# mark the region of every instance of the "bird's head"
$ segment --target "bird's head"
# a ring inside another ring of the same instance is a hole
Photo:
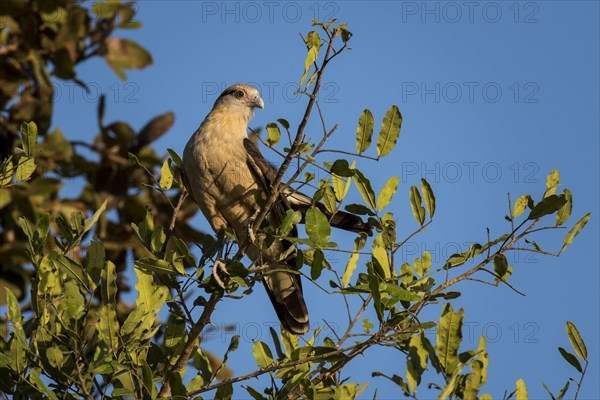
[[[224,90],[215,103],[214,109],[225,109],[229,112],[239,113],[245,116],[247,116],[248,120],[252,117],[255,108],[264,108],[264,102],[260,95],[259,91],[254,87],[242,84],[236,84]]]

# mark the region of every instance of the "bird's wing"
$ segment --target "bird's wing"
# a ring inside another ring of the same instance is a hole
[[[276,177],[276,170],[264,157],[255,143],[248,139],[244,139],[243,143],[247,154],[247,164],[256,182],[263,193],[268,193],[274,182]],[[286,212],[290,207],[285,195],[280,195],[277,201],[272,207],[269,220],[279,226],[282,222]],[[291,236],[296,236],[298,232],[294,229]]]
[[[263,283],[279,319],[287,330],[295,334],[305,334],[309,328],[308,312],[303,296],[300,276],[296,274],[278,271],[263,275]],[[276,170],[262,155],[254,142],[244,138],[244,144],[247,154],[247,164],[260,190],[264,193],[269,193],[276,176]],[[269,213],[268,220],[275,228],[280,225],[283,220],[286,210],[290,208],[285,196],[281,194]],[[289,268],[297,270],[295,252],[292,252],[285,261]],[[281,240],[285,252],[294,244],[287,240]],[[297,237],[297,231],[295,225],[289,236]],[[275,263],[274,268],[281,268],[281,264]]]

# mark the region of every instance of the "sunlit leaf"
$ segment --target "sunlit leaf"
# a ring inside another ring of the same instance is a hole
[[[547,176],[546,183],[546,188],[547,188],[544,194],[544,198],[549,197],[547,196],[555,195],[560,179],[560,174],[558,170],[553,169],[549,175]]]
[[[425,209],[422,205],[422,201],[421,196],[416,186],[412,185],[410,189],[410,202],[413,215],[416,221],[422,226],[425,221]]]
[[[556,225],[559,226],[563,224],[567,221],[571,214],[572,210],[572,194],[569,189],[564,189],[562,193],[566,200],[566,202],[558,211],[556,215]]]
[[[170,167],[171,158],[165,160],[162,166],[160,178],[159,185],[162,190],[168,190],[171,188],[173,181],[174,177]]]
[[[421,190],[423,194],[424,199],[427,210],[429,212],[430,218],[433,218],[435,212],[436,206],[436,202],[434,194],[432,189],[429,183],[423,178],[421,180]]]
[[[376,206],[375,195],[372,187],[370,182],[362,173],[362,172],[356,169],[354,172],[353,179],[362,197],[365,202],[371,209],[375,210]]]
[[[274,361],[272,354],[268,346],[264,342],[260,341],[255,341],[253,345],[252,352],[257,364],[261,368],[266,368],[272,365]]]
[[[576,326],[571,322],[567,320],[566,326],[567,334],[570,342],[577,355],[584,360],[587,361],[587,355],[588,355],[586,346]]]
[[[378,211],[380,211],[386,207],[389,203],[396,192],[399,181],[399,178],[396,176],[392,176],[386,183],[380,192],[378,196],[377,203]]]
[[[436,351],[438,355],[441,367],[450,375],[454,372],[459,362],[457,353],[462,340],[462,332],[461,332],[464,310],[460,309],[458,312],[454,312],[451,304],[447,302],[444,306],[441,317],[438,324],[436,339]]]
[[[588,213],[578,221],[568,233],[565,238],[563,245],[559,253],[561,253],[573,242],[574,238],[578,235],[588,222],[590,218],[591,213]]]
[[[374,127],[374,119],[372,114],[370,110],[365,109],[359,118],[357,129],[356,138],[356,148],[359,154],[367,150],[371,145]]]
[[[532,201],[531,196],[529,195],[521,195],[515,202],[513,210],[513,216],[516,217],[520,216],[525,210],[527,207]]]
[[[389,154],[397,142],[400,132],[402,120],[401,114],[397,106],[393,105],[386,113],[382,122],[382,126],[377,139],[377,152],[379,157],[383,157]]]
[[[280,130],[277,124],[275,123],[270,123],[266,125],[266,127],[268,135],[266,141],[267,146],[272,147],[276,145],[280,140],[281,134]]]
[[[311,206],[307,211],[305,217],[305,227],[309,238],[316,247],[325,247],[329,241],[331,233],[331,227],[327,218],[317,207]]]
[[[519,379],[516,383],[516,389],[515,393],[516,397],[516,400],[528,400],[528,395],[525,383],[523,379]]]

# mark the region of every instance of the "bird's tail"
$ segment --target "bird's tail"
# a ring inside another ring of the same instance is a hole
[[[298,275],[279,271],[265,274],[263,277],[263,283],[280,321],[285,329],[293,334],[300,335],[306,333],[309,328],[309,322],[308,311],[304,300],[301,283]],[[281,268],[288,268],[283,264]]]

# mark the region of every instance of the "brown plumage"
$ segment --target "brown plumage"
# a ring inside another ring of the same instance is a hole
[[[228,226],[234,229],[238,242],[246,242],[249,220],[257,212],[256,193],[264,198],[273,182],[277,171],[264,158],[255,144],[247,138],[247,127],[256,107],[263,108],[264,103],[256,89],[247,85],[237,84],[226,89],[216,101],[211,111],[187,143],[183,157],[184,184],[216,233]],[[263,275],[263,283],[280,321],[287,330],[295,334],[305,334],[309,328],[308,312],[304,299],[299,275],[285,272],[275,272]],[[253,245],[248,246],[247,255],[253,260],[274,269],[297,269],[294,253],[284,261],[278,258],[292,245],[289,241],[275,240],[268,248],[261,251]],[[288,190],[281,194],[279,200],[268,214],[265,223],[276,228],[280,225],[287,209],[291,208],[304,212],[313,203],[310,197]],[[329,216],[332,225],[350,231],[371,233],[372,228],[357,216],[343,212]],[[289,235],[297,236],[295,228]],[[325,212],[323,205],[317,205]]]

